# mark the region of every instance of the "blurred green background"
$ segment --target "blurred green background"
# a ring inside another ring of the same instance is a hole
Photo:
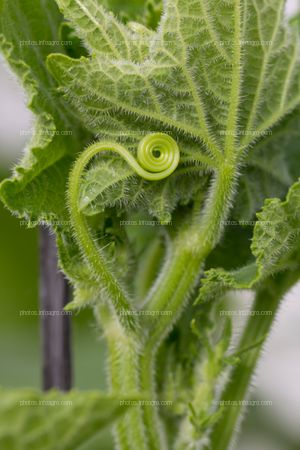
[[[7,387],[31,386],[41,387],[41,352],[39,322],[38,317],[20,316],[20,310],[38,310],[38,280],[39,272],[38,231],[34,229],[28,230],[0,204],[0,302],[1,306],[0,323],[0,385]],[[300,386],[300,336],[299,332],[300,314],[300,290],[299,286],[286,299],[269,341],[256,376],[252,397],[263,400],[272,400],[273,407],[251,408],[246,417],[244,430],[238,445],[239,450],[300,450]],[[32,129],[32,117],[26,109],[26,103],[23,92],[7,69],[2,59],[0,59],[0,180],[9,175],[12,166],[21,156],[27,137],[21,132]],[[91,314],[87,310],[72,318],[74,386],[80,389],[103,389],[106,384],[104,361],[104,346],[94,327]],[[84,450],[95,450],[100,448],[106,450],[112,448],[107,433],[86,446]],[[122,4],[123,9],[135,7],[141,0],[132,1]],[[295,11],[298,2],[292,0],[288,4],[289,12]],[[114,0],[116,7],[120,4],[119,0]]]

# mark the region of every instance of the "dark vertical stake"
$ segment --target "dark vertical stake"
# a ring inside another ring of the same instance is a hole
[[[41,228],[40,233],[40,308],[43,312],[41,316],[42,349],[43,365],[43,389],[47,390],[52,388],[56,388],[65,391],[70,389],[72,381],[71,368],[71,338],[70,334],[71,330],[70,316],[62,314],[65,305],[68,301],[69,293],[69,286],[61,273],[57,270],[57,250],[54,235],[50,234],[49,230],[45,228]]]

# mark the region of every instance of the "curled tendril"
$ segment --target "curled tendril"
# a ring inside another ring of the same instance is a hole
[[[120,155],[141,178],[152,181],[164,179],[173,173],[178,166],[180,155],[179,149],[175,140],[167,134],[162,133],[148,134],[139,143],[137,154],[137,159],[124,147],[118,143],[106,142],[100,142],[93,144],[82,154],[76,164],[83,170],[93,156],[101,152],[111,151]]]
[[[172,137],[163,133],[149,134],[139,143],[137,157],[139,163],[145,171],[140,173],[140,177],[150,180],[159,180],[167,177],[172,174],[179,164],[180,154],[177,144]]]
[[[109,293],[117,313],[121,321],[126,321],[126,315],[122,314],[122,311],[130,309],[130,305],[118,281],[111,272],[91,234],[86,219],[80,210],[78,203],[80,195],[80,186],[83,173],[88,164],[95,155],[101,152],[111,151],[119,154],[140,177],[150,181],[161,180],[167,177],[173,173],[179,164],[180,154],[177,144],[173,138],[166,134],[162,133],[156,133],[145,136],[139,144],[137,154],[137,159],[124,147],[118,143],[104,142],[95,143],[88,147],[79,157],[75,164],[70,176],[68,191],[68,202],[71,220],[75,238],[84,256],[95,273],[96,278],[100,277],[106,289]],[[128,315],[128,323],[125,324],[131,328],[134,327],[134,323],[129,322],[133,319]]]

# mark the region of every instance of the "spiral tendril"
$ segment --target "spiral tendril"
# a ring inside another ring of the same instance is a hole
[[[137,154],[137,159],[123,146],[117,143],[109,142],[98,142],[90,146],[80,157],[77,163],[81,160],[81,168],[83,169],[94,155],[103,151],[111,151],[119,154],[140,177],[150,181],[161,180],[172,174],[178,166],[180,157],[180,152],[176,142],[171,136],[163,133],[156,133],[145,136],[139,143]]]
[[[139,144],[137,154],[137,159],[124,147],[118,143],[104,142],[95,143],[90,146],[80,155],[71,171],[68,190],[68,203],[70,212],[70,216],[75,238],[84,256],[94,270],[97,276],[101,278],[103,283],[110,295],[116,311],[119,316],[121,322],[131,329],[135,327],[135,321],[130,317],[125,316],[120,312],[130,309],[130,304],[125,293],[117,280],[110,270],[101,251],[93,238],[85,217],[81,211],[78,204],[80,196],[80,191],[81,179],[84,171],[88,164],[95,155],[101,152],[112,151],[120,155],[138,175],[144,179],[152,181],[164,179],[174,172],[179,163],[180,155],[179,149],[174,139],[168,135],[163,133],[156,133],[145,136]]]
[[[166,134],[162,133],[149,134],[139,143],[137,157],[139,163],[148,173],[142,178],[153,180],[157,180],[165,178],[172,174],[177,167],[179,162],[180,156],[179,148],[173,138]]]

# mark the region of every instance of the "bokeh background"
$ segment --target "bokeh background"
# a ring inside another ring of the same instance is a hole
[[[24,386],[41,387],[41,355],[39,321],[37,317],[20,316],[20,310],[38,310],[38,230],[28,230],[0,204],[0,372],[0,385],[10,388]],[[253,384],[251,398],[272,401],[272,406],[251,407],[246,415],[243,432],[239,439],[238,450],[300,450],[300,284],[285,298],[261,360]],[[0,59],[0,180],[8,176],[12,167],[21,156],[33,124],[31,113],[26,108],[26,98],[13,75],[9,71],[2,58]],[[105,369],[103,365],[103,345],[94,328],[92,318],[88,311],[72,318],[74,370],[74,384],[76,388],[84,389],[105,388]],[[299,0],[288,0],[287,13],[291,15],[300,9]],[[97,442],[89,444],[87,450],[99,448]],[[110,445],[107,440],[103,450],[109,449]]]

